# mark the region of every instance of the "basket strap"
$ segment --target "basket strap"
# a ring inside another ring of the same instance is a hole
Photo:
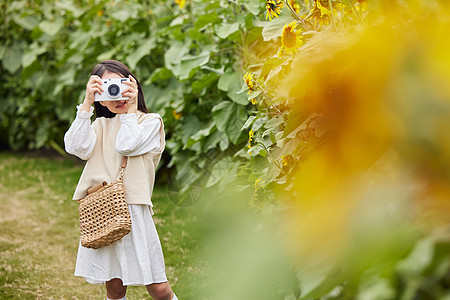
[[[123,180],[124,171],[127,165],[128,156],[124,156],[122,160],[121,166],[121,170],[119,176],[119,180]]]
[[[122,168],[124,169],[125,167],[126,169],[128,157],[126,156],[124,156],[122,160],[121,167]]]

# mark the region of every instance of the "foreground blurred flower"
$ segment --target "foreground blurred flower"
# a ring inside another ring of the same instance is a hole
[[[295,13],[299,14],[300,10],[300,5],[294,0],[288,0],[288,2],[291,7],[295,12]]]
[[[185,7],[186,1],[187,0],[175,0],[175,2],[179,7],[179,8],[183,9]]]
[[[254,195],[250,201],[249,204],[251,208],[256,207],[256,204],[258,200],[260,200],[258,196],[259,196],[258,191],[261,188],[265,186],[261,183],[262,178],[259,178],[255,180],[254,185]]]
[[[290,23],[285,25],[284,25],[281,37],[281,47],[286,53],[290,53],[294,54],[303,43],[303,42],[300,35],[301,33],[301,29],[295,30],[297,23],[298,22],[294,21]]]
[[[280,16],[282,5],[283,7],[283,1],[271,0],[267,0],[266,7],[267,12],[266,17],[266,21],[268,17],[270,21],[272,18],[276,18]]]

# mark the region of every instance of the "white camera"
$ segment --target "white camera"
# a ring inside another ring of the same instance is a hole
[[[122,83],[130,80],[127,78],[112,78],[110,79],[101,79],[102,83],[101,87],[103,88],[104,92],[102,92],[101,96],[100,94],[96,92],[94,96],[94,100],[97,101],[108,101],[127,100],[130,98],[128,97],[123,97],[122,94],[123,91],[128,85]]]

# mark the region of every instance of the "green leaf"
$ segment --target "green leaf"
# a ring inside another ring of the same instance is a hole
[[[43,21],[39,24],[39,28],[46,34],[50,36],[54,36],[55,35],[59,32],[62,27],[64,23],[62,18],[59,18],[52,22],[47,21]]]
[[[244,1],[240,1],[253,15],[257,16],[259,15],[261,10],[260,5],[261,2],[258,0],[246,0]]]
[[[215,126],[214,122],[211,122],[209,126],[206,128],[200,130],[195,134],[189,137],[188,141],[182,149],[184,149],[188,148],[194,144],[200,141],[211,134],[211,132],[215,127]]]
[[[273,57],[271,58],[266,60],[263,65],[261,72],[262,73],[258,76],[261,78],[266,78],[269,73],[275,68],[281,65],[284,65],[288,63],[287,59],[285,58]]]
[[[173,71],[174,66],[180,64],[182,58],[189,53],[190,46],[192,42],[190,39],[183,42],[177,41],[173,41],[171,45],[164,55],[164,61],[166,68]]]
[[[186,79],[190,77],[190,72],[195,68],[199,67],[208,63],[210,56],[210,51],[206,50],[203,50],[199,55],[195,55],[195,56],[189,54],[183,57],[180,64],[172,67],[171,69],[175,76],[179,77],[180,80]]]
[[[23,17],[19,17],[18,15],[14,15],[13,18],[14,22],[20,26],[26,29],[31,31],[32,30],[39,24],[39,20],[37,16],[35,15],[30,15]]]
[[[206,88],[210,86],[216,81],[219,76],[215,73],[209,73],[205,75],[200,79],[198,80],[193,82],[192,87],[192,93],[200,93]]]
[[[122,10],[115,10],[111,15],[112,18],[117,20],[121,22],[125,22],[126,21],[133,16],[133,15],[132,11],[124,9],[120,9]]]
[[[435,243],[432,238],[428,238],[422,240],[417,243],[407,258],[402,261],[398,263],[398,269],[401,273],[410,275],[414,274],[419,275],[424,272],[424,271],[432,262],[434,254],[434,249]]]
[[[134,53],[128,56],[127,57],[127,63],[129,64],[129,68],[134,70],[137,64],[142,58],[150,53],[156,46],[155,40],[154,38],[150,38],[145,41]]]
[[[215,26],[215,31],[217,35],[218,36],[223,39],[227,38],[229,35],[235,32],[239,29],[239,24],[237,23],[224,23]]]
[[[256,119],[260,118],[260,115],[256,115],[258,116],[250,116],[244,124],[240,130],[243,131],[241,130],[246,130],[254,121]]]
[[[7,70],[11,73],[14,73],[20,68],[22,60],[22,49],[19,45],[19,44],[15,43],[7,47],[3,56],[2,63],[6,70]]]
[[[218,88],[221,90],[228,92],[227,95],[230,99],[239,104],[244,105],[248,104],[248,100],[246,96],[246,95],[238,93],[241,89],[241,79],[240,75],[236,72],[230,73],[232,72],[228,71],[223,75],[222,75],[218,83]]]
[[[222,20],[217,16],[216,12],[213,12],[213,13],[202,15],[199,16],[196,21],[194,25],[196,30],[201,30],[207,25],[212,25],[216,24],[221,23]]]
[[[227,69],[227,72],[221,76],[218,82],[218,88],[223,91],[228,92],[233,79],[233,77],[234,73],[230,72]]]
[[[213,107],[212,111],[214,120],[218,129],[226,133],[229,138],[231,142],[235,144],[239,138],[241,134],[240,130],[247,119],[247,115],[245,110],[242,106],[237,104],[230,101],[224,101]]]
[[[144,82],[147,84],[154,82],[160,81],[162,80],[166,80],[172,77],[173,75],[173,73],[165,67],[161,67],[154,70],[148,81]]]
[[[255,98],[259,95],[260,95],[262,91],[260,89],[258,90],[252,91],[247,95],[247,99],[249,100]]]
[[[32,64],[36,59],[38,55],[42,54],[46,51],[46,47],[38,44],[39,43],[35,42],[29,46],[25,51],[22,58],[22,64],[23,68],[25,68]]]

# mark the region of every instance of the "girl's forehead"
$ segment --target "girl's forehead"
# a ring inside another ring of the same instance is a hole
[[[120,74],[107,71],[105,71],[105,72],[101,78],[104,79],[119,78],[123,78],[124,76]]]

